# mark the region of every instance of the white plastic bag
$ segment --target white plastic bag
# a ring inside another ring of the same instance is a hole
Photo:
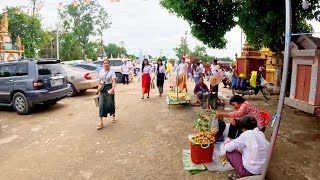
[[[230,163],[227,164],[223,166],[220,162],[219,159],[220,153],[225,151],[223,143],[215,143],[214,147],[214,151],[213,156],[214,161],[210,163],[207,163],[206,166],[207,166],[209,171],[229,171],[233,169],[233,168]]]
[[[260,79],[260,85],[262,86],[266,86],[268,83],[262,76]]]
[[[210,129],[212,129],[216,127],[219,129],[219,120],[216,118],[212,118],[211,125]]]

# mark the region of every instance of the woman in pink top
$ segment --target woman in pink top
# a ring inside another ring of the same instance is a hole
[[[228,137],[234,139],[239,136],[242,132],[240,128],[240,124],[239,122],[243,117],[248,115],[254,117],[257,121],[258,127],[261,131],[265,132],[265,123],[264,119],[261,114],[261,111],[245,100],[245,99],[238,95],[234,95],[230,100],[230,105],[234,107],[236,111],[228,113],[217,113],[215,117],[218,118],[223,117],[227,117],[232,119],[229,130]]]

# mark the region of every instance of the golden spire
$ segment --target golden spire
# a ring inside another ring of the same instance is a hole
[[[19,47],[21,47],[21,39],[19,35],[18,36],[16,39],[16,45]]]
[[[8,14],[6,13],[4,13],[2,18],[1,25],[1,32],[3,33],[7,33],[8,31]]]

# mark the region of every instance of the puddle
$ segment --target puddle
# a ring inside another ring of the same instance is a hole
[[[0,145],[11,142],[19,137],[18,135],[14,135],[6,138],[0,139]]]

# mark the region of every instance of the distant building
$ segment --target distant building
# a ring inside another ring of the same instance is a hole
[[[10,33],[8,31],[8,15],[9,14],[5,13],[2,18],[1,22],[0,41],[0,60],[3,61],[7,61],[19,59],[21,58],[23,53],[24,53],[24,49],[21,43],[21,40],[19,35],[16,39],[16,40],[15,44],[13,44]]]

